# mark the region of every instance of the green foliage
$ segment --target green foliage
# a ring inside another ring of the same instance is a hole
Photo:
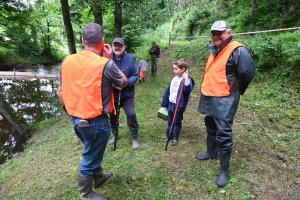
[[[256,41],[259,45],[256,46],[256,48],[253,48],[254,55],[257,57],[258,62],[257,67],[260,69],[267,69],[279,67],[282,63],[283,62],[277,62],[284,59],[281,59],[285,57],[283,53],[283,47],[282,42],[274,39],[274,37],[270,37],[266,36],[267,37],[259,37],[257,41]]]
[[[299,65],[297,64],[299,61],[299,54],[297,49],[299,48],[299,44],[296,39],[300,37],[300,31],[296,31],[292,32],[288,32],[282,33],[276,35],[269,33],[257,35],[253,37],[253,39],[249,45],[250,49],[253,51],[255,60],[257,61],[257,68],[264,70],[268,69],[277,68],[283,66],[285,70],[299,69]]]
[[[11,50],[6,48],[0,47],[0,64],[1,62],[0,70],[6,68],[4,67],[13,66],[21,63],[25,63],[26,61],[25,59],[21,57],[15,52]],[[2,67],[4,68],[1,68]]]

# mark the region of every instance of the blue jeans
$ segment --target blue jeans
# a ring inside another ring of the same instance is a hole
[[[95,118],[86,120],[91,124],[89,126],[81,127],[78,124],[81,118],[76,117],[72,117],[72,120],[74,127],[75,132],[78,138],[82,141],[84,145],[84,149],[82,153],[82,160],[79,169],[80,174],[84,176],[90,176],[94,174],[99,166],[101,165],[106,147],[109,138],[110,132],[110,128],[107,115],[102,115]]]

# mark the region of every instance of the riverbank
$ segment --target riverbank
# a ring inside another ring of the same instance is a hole
[[[62,61],[63,57],[62,58],[58,58],[55,60],[51,60],[48,58],[42,56],[38,56],[40,57],[34,59],[29,57],[25,58],[18,54],[12,50],[1,48],[0,49],[0,71],[13,71],[14,69],[17,70],[22,70],[22,68],[27,68],[32,66],[47,65],[53,65],[57,63]]]
[[[215,184],[215,179],[219,172],[219,160],[209,160],[202,163],[195,159],[195,155],[206,151],[206,136],[203,116],[198,114],[197,109],[199,98],[199,90],[204,69],[203,59],[208,57],[208,51],[198,60],[191,58],[187,59],[190,66],[189,73],[196,80],[196,85],[191,95],[187,110],[184,115],[183,127],[180,137],[179,145],[174,147],[169,145],[168,151],[164,151],[165,145],[162,141],[165,136],[166,121],[158,118],[157,114],[165,88],[174,75],[170,64],[177,59],[172,56],[173,47],[163,52],[159,62],[159,69],[156,77],[151,76],[148,69],[145,82],[136,86],[136,109],[140,127],[139,133],[140,149],[135,151],[131,150],[131,139],[123,110],[120,115],[120,133],[122,137],[118,142],[116,151],[110,146],[106,149],[103,165],[104,170],[113,172],[114,176],[96,191],[113,199],[185,199],[189,200],[196,199],[295,199],[299,198],[300,170],[300,137],[299,133],[300,115],[299,110],[300,96],[298,83],[287,78],[275,79],[273,73],[257,74],[246,93],[241,99],[241,103],[233,126],[234,140],[234,146],[230,169],[231,169],[230,182],[225,188],[218,188]],[[0,199],[79,199],[79,193],[77,187],[77,172],[83,146],[74,133],[72,125],[68,117],[64,116],[35,124],[35,132],[29,141],[24,152],[19,153],[0,167]],[[278,89],[279,81],[286,86]]]

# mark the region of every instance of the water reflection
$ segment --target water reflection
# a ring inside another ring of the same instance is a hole
[[[56,95],[58,82],[58,79],[16,79],[0,78],[0,95],[6,105],[5,111],[10,109],[16,112],[15,116],[23,128],[26,128],[26,122],[30,125],[34,123],[61,115],[59,108],[60,108],[60,104]],[[6,117],[0,114],[0,165],[7,159],[13,154],[24,149],[21,144],[26,141],[25,136],[21,135]],[[27,69],[22,71],[32,72],[40,74],[58,74],[58,66],[48,68],[39,66],[38,68]]]

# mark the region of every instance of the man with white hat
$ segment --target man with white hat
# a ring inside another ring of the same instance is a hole
[[[228,182],[228,177],[230,173],[229,168],[229,163],[231,156],[233,142],[232,131],[233,120],[237,110],[241,94],[242,96],[255,75],[255,66],[252,59],[251,51],[244,45],[235,41],[232,36],[232,31],[226,21],[216,21],[211,27],[210,31],[213,44],[210,45],[211,53],[208,59],[201,87],[201,94],[199,103],[198,112],[206,115],[204,119],[207,135],[207,150],[206,154],[195,156],[199,160],[214,159],[220,157],[220,164],[221,168],[220,173],[216,180],[216,184],[220,187],[226,186]]]

